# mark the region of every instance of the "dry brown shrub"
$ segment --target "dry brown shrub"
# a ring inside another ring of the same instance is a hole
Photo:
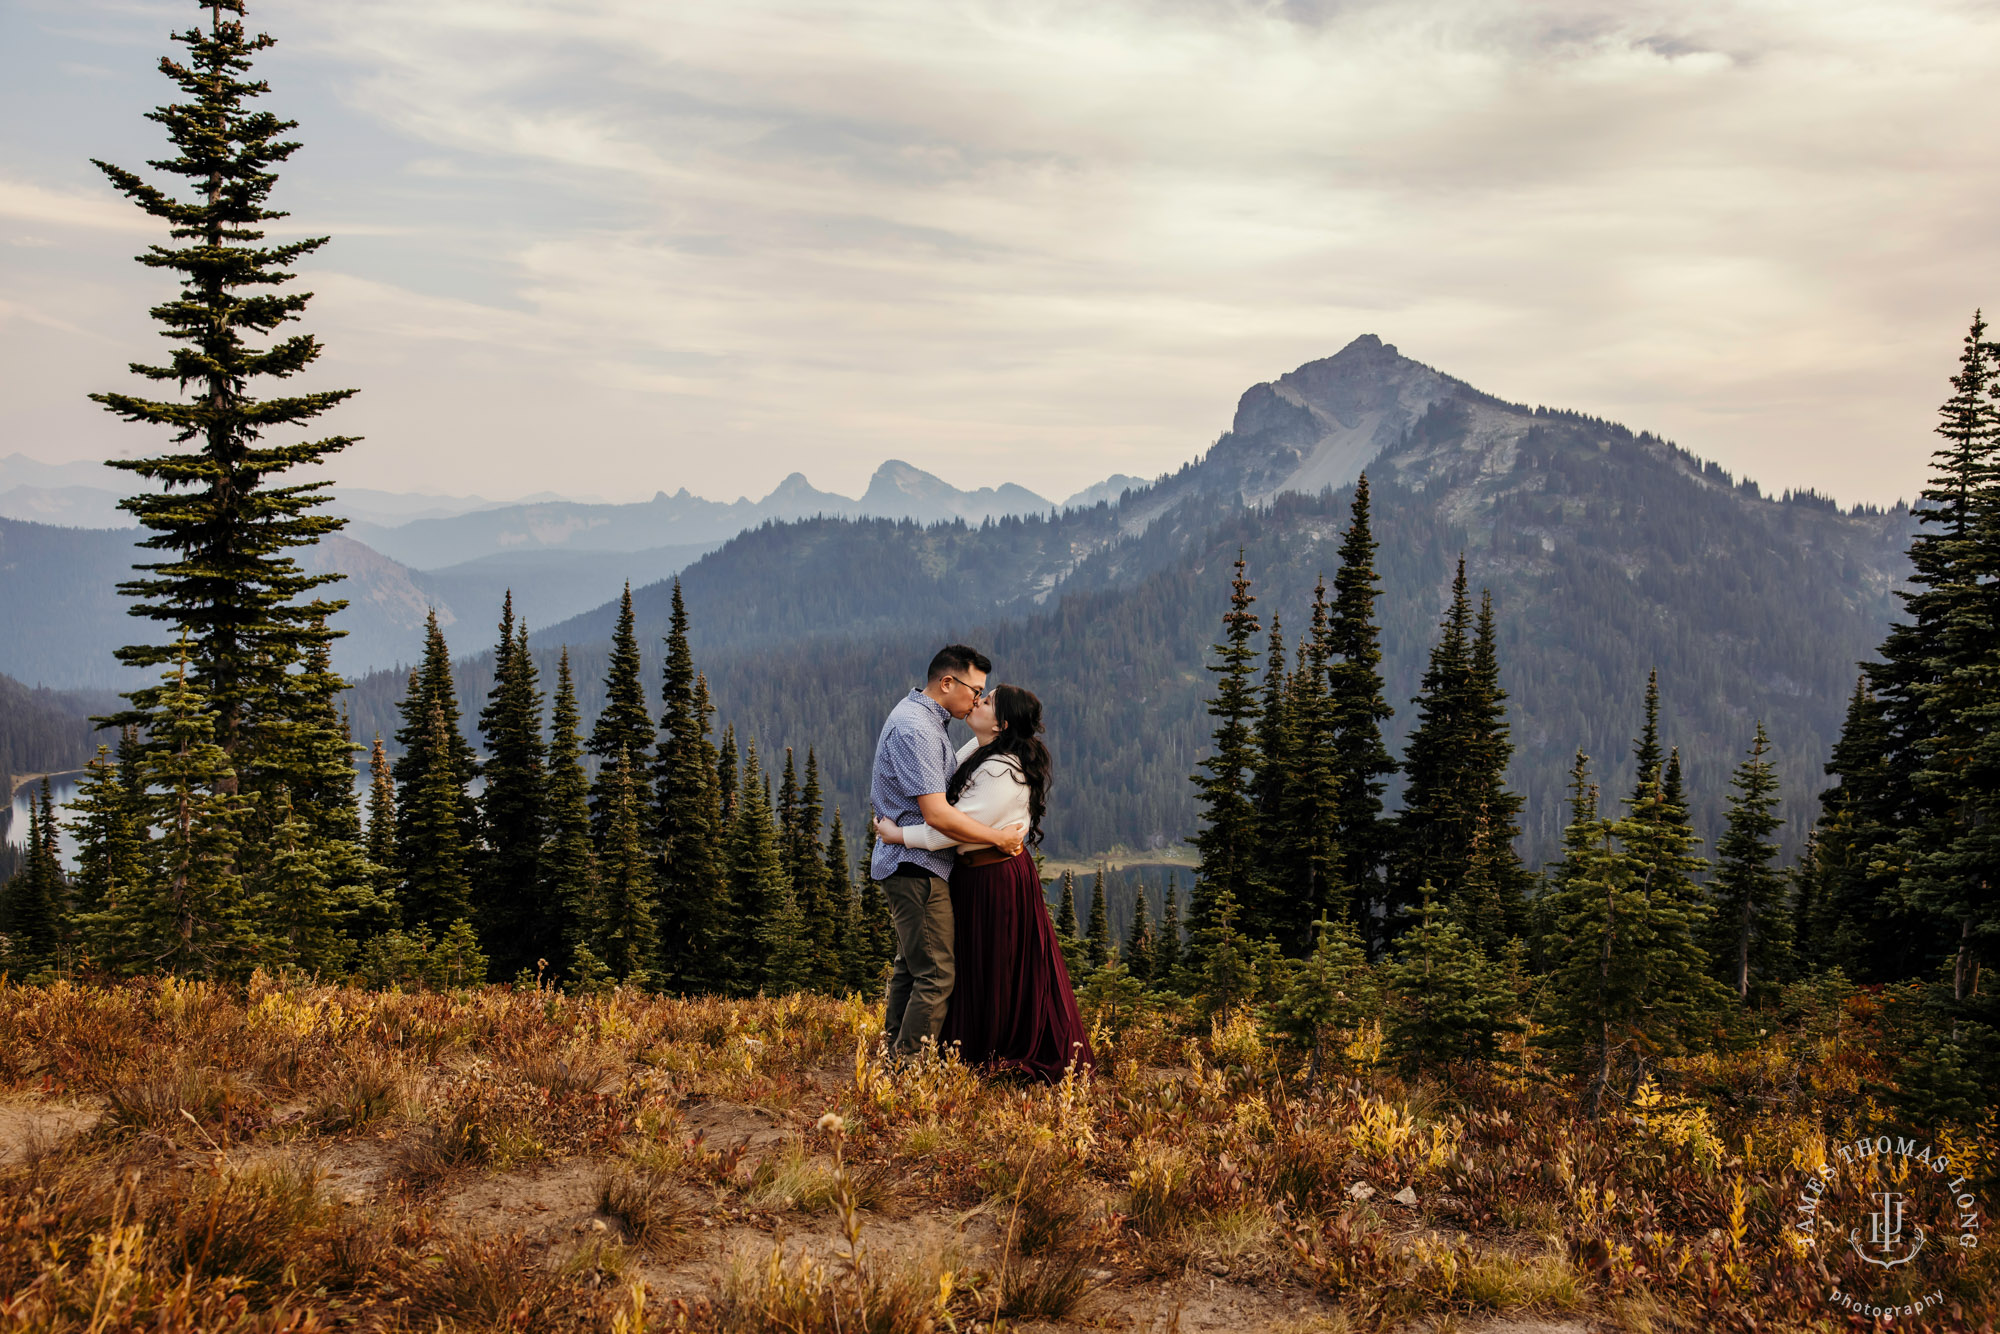
[[[454,1328],[500,1328],[528,1331],[585,1329],[595,1327],[596,1302],[564,1282],[559,1274],[545,1267],[527,1239],[518,1233],[498,1239],[451,1235],[444,1237],[424,1253],[401,1258],[393,1280],[420,1328],[442,1323]]]
[[[673,1174],[656,1167],[629,1162],[609,1167],[598,1181],[599,1210],[618,1220],[628,1240],[637,1246],[656,1250],[684,1230],[687,1207],[675,1189]]]
[[[160,1068],[105,1082],[98,1090],[105,1103],[102,1125],[108,1133],[152,1133],[172,1140],[198,1128],[202,1138],[224,1143],[253,1133],[267,1122],[268,1103],[256,1089],[235,1074],[209,1066],[185,1062],[179,1053],[170,1053],[170,1061]]]

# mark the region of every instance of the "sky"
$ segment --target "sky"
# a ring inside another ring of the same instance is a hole
[[[1057,500],[1115,472],[1151,476],[1199,455],[1226,428],[1240,393],[1367,333],[1501,398],[1579,410],[1661,434],[1765,485],[1888,504],[1923,484],[1935,418],[1974,307],[2000,301],[2000,5],[1946,0],[1620,3],[853,0],[251,0],[250,23],[280,39],[260,60],[269,108],[301,122],[276,198],[289,233],[333,237],[299,272],[325,353],[308,386],[359,388],[327,428],[365,438],[332,466],[345,485],[504,497],[539,492],[629,500],[680,488],[718,499],[763,495],[791,471],[852,496],[885,458],[901,458],[964,488],[1013,481]],[[154,62],[201,11],[182,0],[0,0],[0,117],[0,450],[57,461],[151,452],[160,441],[87,402],[89,391],[132,386],[125,364],[158,355],[145,310],[172,289],[130,258],[157,233],[95,173],[93,156],[137,168],[165,146],[145,112],[170,94]]]

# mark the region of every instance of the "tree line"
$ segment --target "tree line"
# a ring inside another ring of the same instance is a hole
[[[1366,477],[1356,491],[1330,599],[1322,581],[1300,642],[1288,649],[1278,617],[1262,626],[1244,559],[1239,555],[1220,637],[1210,650],[1212,739],[1194,782],[1203,816],[1186,946],[1166,983],[1215,1007],[1254,1002],[1320,1041],[1353,1041],[1368,1020],[1387,1025],[1388,1048],[1410,1065],[1496,1060],[1507,1034],[1527,1030],[1587,1087],[1590,1107],[1634,1094],[1662,1057],[1740,1041],[1750,1012],[1811,990],[1835,995],[1859,983],[1908,985],[1930,1019],[1903,1080],[1941,1114],[1967,1119],[2000,1087],[1999,1017],[1980,986],[1982,953],[2000,932],[2000,730],[2000,351],[1976,315],[1939,424],[1934,474],[1916,507],[1907,613],[1861,670],[1807,851],[1790,869],[1779,866],[1779,784],[1764,723],[1752,719],[1712,863],[1698,854],[1680,751],[1662,735],[1658,673],[1646,680],[1630,790],[1613,802],[1601,793],[1582,750],[1573,759],[1561,856],[1537,876],[1514,853],[1522,803],[1504,781],[1512,749],[1490,595],[1472,600],[1462,560],[1414,705],[1418,717],[1399,762],[1386,750]],[[1383,779],[1399,768],[1406,782],[1400,811],[1384,810]],[[1144,901],[1127,951],[1144,958]]]

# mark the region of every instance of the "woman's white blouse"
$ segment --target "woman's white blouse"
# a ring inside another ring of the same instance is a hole
[[[1008,755],[986,759],[972,774],[954,808],[959,812],[994,829],[1003,829],[1012,824],[1026,825],[1030,822],[1029,787],[1016,760]],[[954,846],[952,838],[924,823],[902,826],[905,846],[929,850],[940,850]],[[961,763],[980,745],[976,737],[961,746],[956,756]],[[965,851],[991,845],[974,842],[954,845]]]

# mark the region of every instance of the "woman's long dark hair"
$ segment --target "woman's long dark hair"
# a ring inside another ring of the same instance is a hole
[[[1030,828],[1025,843],[1031,847],[1041,844],[1041,826],[1052,769],[1051,756],[1039,736],[1043,728],[1041,702],[1031,691],[1013,685],[999,685],[994,691],[995,717],[1001,728],[993,740],[977,748],[963,761],[947,783],[946,797],[953,804],[959,799],[975,770],[986,760],[1000,755],[1014,758],[1029,789]]]

